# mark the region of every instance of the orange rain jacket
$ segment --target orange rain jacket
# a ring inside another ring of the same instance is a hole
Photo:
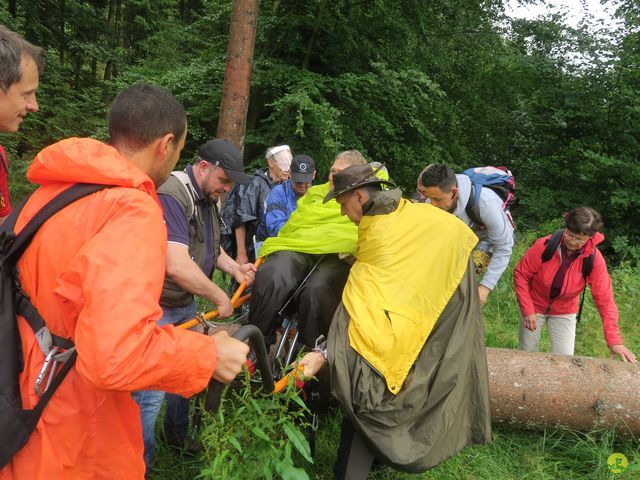
[[[39,231],[19,263],[22,285],[54,334],[71,339],[79,352],[76,364],[55,393],[27,444],[0,473],[0,480],[69,479],[143,479],[145,470],[139,409],[130,392],[143,389],[157,389],[190,396],[206,387],[215,367],[215,344],[213,338],[169,326],[158,328],[155,323],[161,316],[159,301],[165,270],[167,235],[161,211],[151,179],[112,147],[91,139],[68,139],[46,148],[38,154],[28,171],[28,180],[41,185],[25,206],[16,226],[18,230],[52,197],[76,182],[100,183],[125,187],[106,189],[79,200],[52,217]],[[20,318],[20,331],[26,367],[19,378],[24,407],[32,408],[37,401],[34,384],[44,358],[27,323]]]

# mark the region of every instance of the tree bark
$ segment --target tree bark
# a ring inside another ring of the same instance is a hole
[[[109,45],[112,57],[108,59],[105,66],[105,70],[103,80],[108,82],[115,74],[115,56],[117,51],[117,47],[119,43],[119,22],[121,6],[121,0],[109,0],[107,21],[108,31],[110,36],[109,41]]]
[[[123,15],[124,6],[123,4],[124,0],[117,0],[116,9],[115,30],[114,34],[115,36],[116,56],[116,60],[120,53],[124,47],[124,38]],[[118,77],[119,72],[119,63],[114,60],[112,70],[112,78]]]
[[[78,91],[81,87],[82,69],[84,61],[83,60],[82,54],[77,54],[74,59],[74,88]]]
[[[531,353],[515,350],[487,348],[492,422],[529,427],[551,427],[562,426],[584,431],[614,428],[623,435],[640,436],[640,363],[632,364],[614,360],[540,353]]]
[[[309,66],[310,59],[312,54],[314,43],[317,36],[318,31],[320,27],[320,22],[325,4],[324,0],[320,2],[316,14],[313,31],[308,42],[305,53],[305,56],[302,63],[302,70],[308,70]]]
[[[258,13],[258,0],[234,0],[229,35],[227,63],[225,72],[217,134],[217,138],[224,138],[232,142],[241,150],[243,149],[246,126],[246,120],[251,79]]]
[[[8,3],[8,12],[11,16],[12,18],[16,18],[16,0],[9,0]]]
[[[58,29],[58,36],[59,38],[58,43],[59,57],[60,65],[63,66],[64,64],[66,45],[65,21],[66,19],[65,4],[65,0],[60,0],[58,14],[59,18]]]

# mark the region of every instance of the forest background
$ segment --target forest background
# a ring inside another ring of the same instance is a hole
[[[560,13],[533,20],[507,18],[503,0],[407,0],[399,1],[377,0],[263,0],[260,5],[244,154],[246,164],[261,164],[266,147],[284,142],[316,159],[323,180],[335,153],[345,148],[360,148],[371,160],[384,161],[409,196],[414,190],[417,174],[428,163],[446,162],[459,171],[474,165],[506,165],[516,177],[520,202],[514,213],[521,231],[540,228],[574,206],[589,205],[603,213],[608,238],[604,248],[610,261],[640,261],[640,6],[635,0],[615,0],[617,22],[614,26],[586,18],[575,29],[566,26]],[[180,99],[188,110],[189,136],[183,159],[189,161],[199,144],[215,136],[226,58],[231,0],[0,0],[0,22],[24,34],[31,41],[48,49],[47,64],[39,93],[40,113],[28,116],[18,135],[0,135],[12,162],[11,191],[16,200],[33,187],[22,181],[25,168],[40,148],[68,136],[107,137],[105,123],[107,107],[118,91],[135,82],[146,81],[166,87]]]
[[[637,354],[640,349],[640,326],[636,320],[640,300],[640,5],[636,0],[614,0],[618,22],[607,24],[586,18],[571,29],[560,13],[533,20],[507,18],[503,0],[306,0],[263,0],[260,4],[244,155],[248,169],[263,164],[265,148],[282,142],[315,158],[323,181],[335,153],[346,148],[360,148],[370,160],[384,161],[408,197],[413,193],[418,172],[429,163],[446,162],[459,171],[470,166],[505,165],[516,175],[519,204],[514,210],[518,241],[510,266],[484,310],[487,346],[517,348],[518,313],[511,282],[512,267],[536,236],[560,225],[561,214],[576,205],[591,205],[604,215],[607,240],[603,248],[610,265],[626,343]],[[146,81],[166,87],[180,99],[188,111],[189,135],[182,162],[189,162],[200,144],[215,136],[225,67],[231,0],[0,0],[0,21],[48,50],[47,65],[38,95],[40,113],[28,115],[18,134],[0,134],[10,160],[10,189],[14,203],[35,187],[24,180],[27,166],[40,148],[71,135],[107,139],[106,116],[108,105],[120,90],[135,82]],[[306,466],[305,460],[290,453],[306,449],[303,442],[274,429],[287,422],[286,415],[264,415],[265,408],[286,408],[242,399],[243,418],[235,418],[232,398],[217,421],[207,423],[205,456],[189,459],[161,446],[154,479],[219,478],[329,478],[341,421],[338,409],[321,418],[317,454],[308,475],[292,465]],[[620,439],[612,432],[581,433],[558,429],[535,432],[496,426],[491,447],[471,447],[420,478],[482,479],[637,478],[640,455],[637,439]],[[588,303],[577,340],[577,354],[603,358],[608,355],[596,309]],[[624,452],[635,470],[616,476],[606,466],[612,452]],[[373,475],[379,480],[410,477],[384,470]]]

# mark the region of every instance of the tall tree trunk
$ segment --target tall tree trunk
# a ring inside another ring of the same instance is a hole
[[[118,35],[116,27],[117,25],[117,14],[121,0],[109,0],[108,9],[108,16],[107,21],[108,31],[110,35],[109,44],[111,57],[106,61],[104,76],[104,81],[110,81],[113,75],[114,61],[115,61],[114,56],[116,51]]]
[[[65,23],[66,16],[65,7],[65,0],[60,0],[59,5],[59,9],[58,16],[59,14],[58,33],[58,43],[59,57],[60,65],[63,66],[64,62],[64,58],[66,46]]]
[[[239,149],[243,150],[246,125],[246,120],[255,43],[259,0],[234,0],[229,35],[227,64],[225,72],[219,120],[217,132],[217,137],[226,139],[233,142]]]
[[[74,62],[74,88],[79,90],[81,87],[81,76],[83,63],[83,58],[81,53],[76,55]]]
[[[314,44],[320,25],[320,19],[321,19],[325,3],[324,0],[320,2],[320,3],[316,12],[316,16],[314,24],[314,28],[311,36],[308,42],[304,58],[302,64],[302,70],[307,70],[308,69],[311,56],[313,49]]]
[[[98,61],[96,57],[92,57],[91,64],[91,83],[95,85],[97,81],[97,73]]]
[[[8,3],[8,12],[11,16],[12,18],[16,18],[16,0],[9,0]]]
[[[124,38],[123,15],[124,6],[123,3],[124,0],[117,0],[116,9],[115,32],[115,44],[116,60],[124,48]],[[116,61],[114,61],[112,72],[112,77],[117,77],[119,72],[118,67],[119,63]]]

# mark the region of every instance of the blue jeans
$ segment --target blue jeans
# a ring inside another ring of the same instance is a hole
[[[140,407],[144,448],[144,459],[146,467],[146,477],[148,478],[154,458],[155,440],[155,424],[163,402],[166,396],[167,402],[164,419],[164,432],[166,437],[179,442],[184,441],[187,436],[189,424],[189,399],[170,393],[149,390],[133,392],[132,396]],[[163,317],[157,322],[158,326],[180,323],[193,318],[196,312],[195,298],[188,306],[171,308],[163,307]]]

